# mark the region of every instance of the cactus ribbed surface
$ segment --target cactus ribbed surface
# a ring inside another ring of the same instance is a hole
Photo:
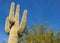
[[[14,15],[14,9],[15,3],[13,2],[12,1],[11,6],[9,16],[7,16],[5,24],[5,31],[8,35],[9,33],[9,36],[8,43],[18,43],[18,39],[20,34],[21,37],[23,34],[23,32],[25,28],[27,16],[27,10],[24,10],[22,19],[20,25],[19,22],[19,13],[20,11],[19,10],[20,6],[18,5],[17,4],[15,16]],[[19,33],[19,35],[17,34]]]

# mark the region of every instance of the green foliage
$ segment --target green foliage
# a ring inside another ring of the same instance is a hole
[[[25,34],[25,40],[22,40],[23,41],[25,42],[23,43],[60,43],[60,32],[59,30],[57,34],[55,34],[53,30],[49,30],[49,26],[45,26],[45,23],[42,23],[38,28],[38,26],[34,24],[33,26],[32,24],[32,28],[27,28],[27,30],[29,33],[30,34]],[[29,30],[32,29],[32,31]],[[21,43],[21,41],[20,39],[20,43]]]

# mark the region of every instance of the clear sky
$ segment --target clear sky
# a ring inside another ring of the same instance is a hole
[[[0,0],[0,43],[2,43],[2,40],[7,40],[8,39],[8,35],[6,34],[4,30],[5,20],[8,15],[9,15],[10,5],[12,2],[15,2],[16,5],[19,4],[20,4],[20,11],[21,9],[20,14],[20,19],[22,16],[22,14],[25,8],[26,9],[28,10],[28,15],[27,24],[28,26],[32,26],[32,24],[35,24],[39,26],[39,25],[45,21],[46,21],[46,24],[53,27],[54,29],[55,34],[60,28],[60,0]],[[15,7],[16,7],[17,6],[15,6]]]

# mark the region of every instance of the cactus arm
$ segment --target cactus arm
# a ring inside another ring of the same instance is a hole
[[[21,21],[20,26],[18,33],[21,35],[21,32],[22,34],[24,30],[26,25],[27,14],[27,10],[24,10],[23,16]]]
[[[14,9],[15,3],[13,2],[12,1],[10,9],[9,16],[10,21],[13,21],[14,19]]]
[[[10,29],[9,24],[10,26],[9,22],[9,18],[7,16],[5,24],[5,31],[8,35],[10,31]]]
[[[15,23],[18,24],[19,24],[19,13],[20,9],[19,11],[20,7],[18,4],[16,8],[15,19]]]

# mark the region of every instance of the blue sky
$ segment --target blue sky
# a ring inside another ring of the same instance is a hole
[[[35,24],[39,26],[39,25],[45,21],[46,21],[46,24],[54,28],[54,32],[56,33],[60,28],[60,0],[0,0],[0,43],[2,43],[2,40],[7,40],[8,39],[8,35],[6,34],[4,30],[5,20],[8,15],[9,15],[10,5],[12,2],[15,2],[16,5],[19,4],[20,4],[20,8],[21,6],[20,11],[21,9],[20,14],[20,19],[22,16],[22,14],[25,8],[26,9],[28,10],[28,15],[27,24],[28,26],[32,26],[32,24]],[[16,8],[16,6],[14,7]]]

